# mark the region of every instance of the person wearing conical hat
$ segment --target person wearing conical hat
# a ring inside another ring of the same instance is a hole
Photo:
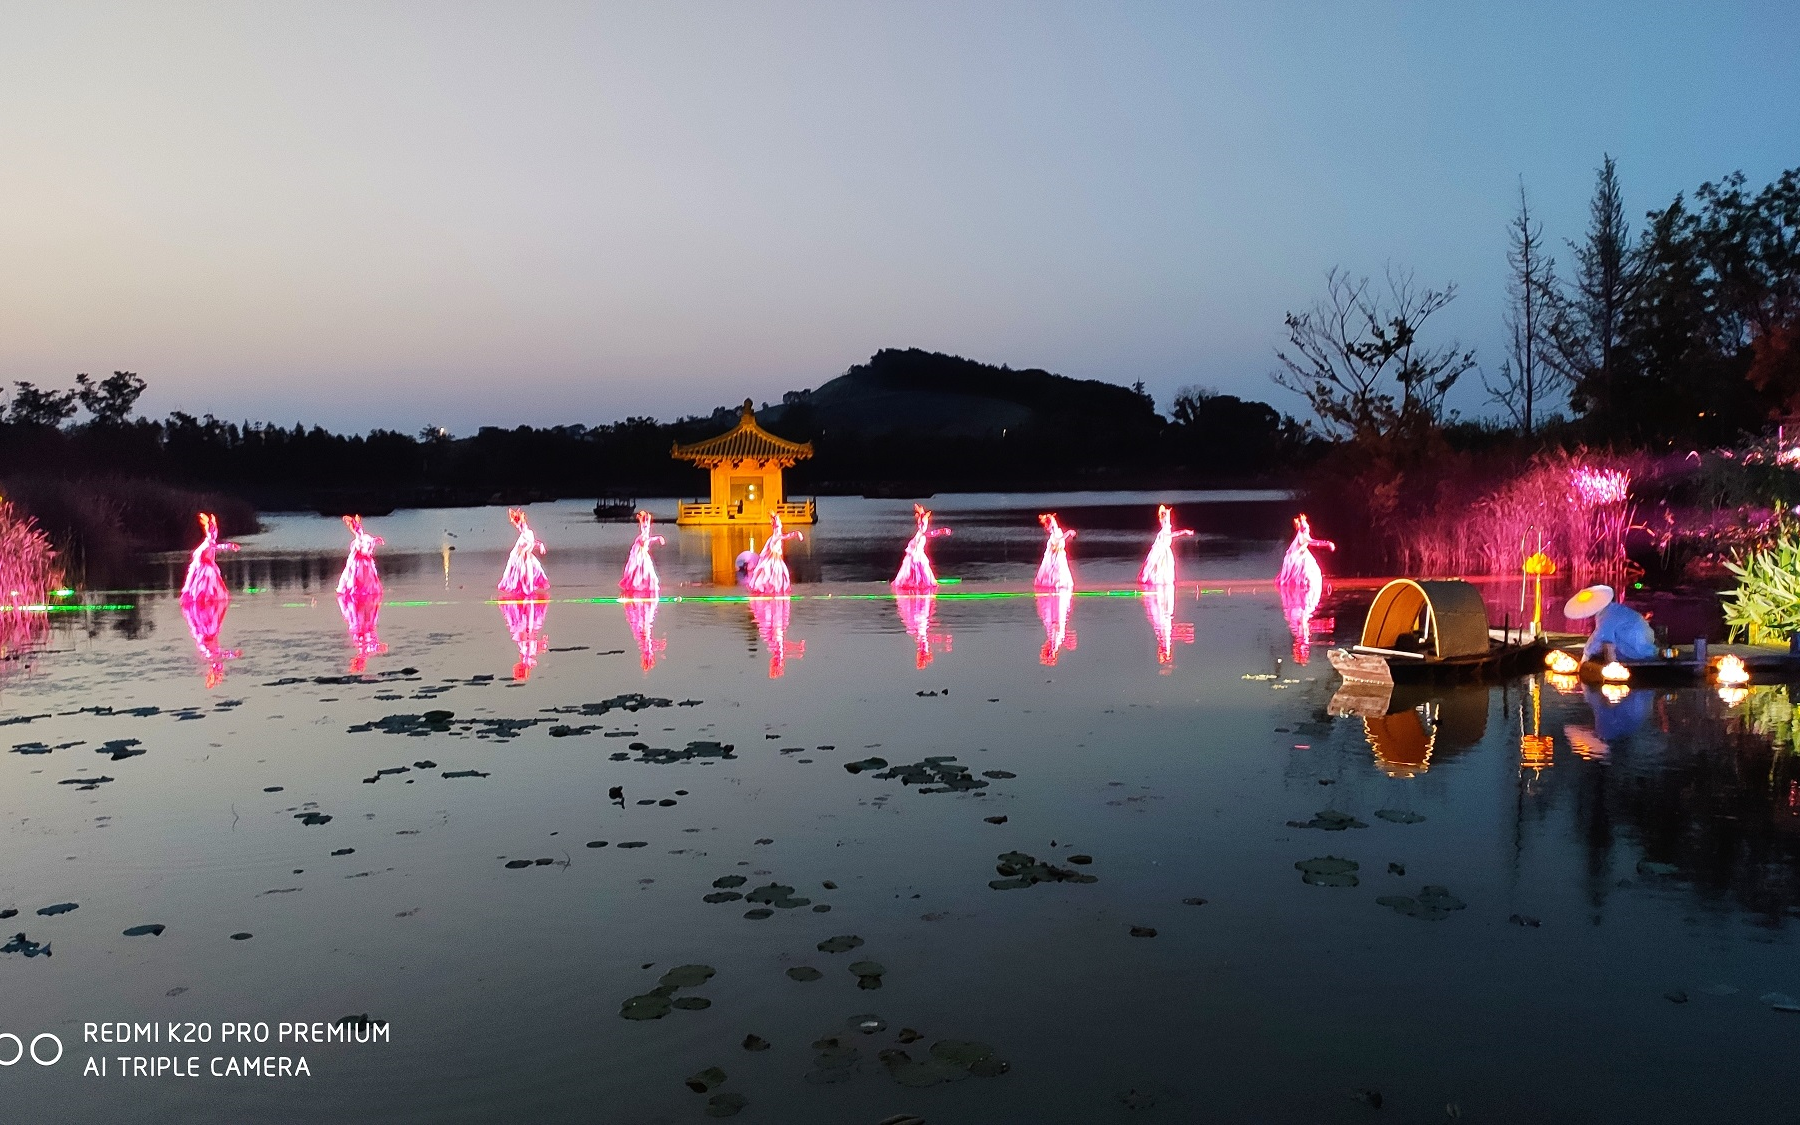
[[[1571,621],[1595,617],[1595,626],[1583,651],[1583,661],[1592,660],[1603,651],[1604,644],[1612,644],[1616,660],[1647,660],[1657,657],[1658,648],[1653,630],[1644,616],[1616,601],[1614,589],[1606,585],[1593,585],[1578,592],[1565,603],[1564,616]]]

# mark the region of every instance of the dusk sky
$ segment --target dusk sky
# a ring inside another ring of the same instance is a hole
[[[141,407],[357,429],[663,418],[822,383],[879,348],[913,346],[1120,383],[1144,380],[1162,405],[1190,382],[1301,409],[1268,381],[1285,311],[1312,303],[1330,266],[1377,274],[1389,261],[1462,289],[1440,327],[1499,364],[1506,228],[1522,175],[1562,264],[1580,231],[1600,154],[1617,157],[1635,227],[1645,210],[1739,168],[1758,187],[1800,158],[1800,4],[823,3],[358,3],[150,4],[0,3],[0,378],[67,386],[75,373],[134,369],[151,381]]]

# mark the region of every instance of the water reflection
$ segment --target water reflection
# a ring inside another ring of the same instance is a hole
[[[1046,666],[1055,666],[1061,651],[1066,648],[1072,651],[1077,647],[1077,638],[1069,626],[1069,619],[1073,598],[1072,590],[1063,590],[1053,593],[1039,593],[1035,595],[1037,610],[1045,632],[1045,638],[1040,654],[1040,663]]]
[[[340,592],[336,598],[347,627],[353,652],[348,671],[360,675],[366,668],[368,658],[373,655],[384,655],[388,649],[380,638],[378,630],[382,598],[378,590],[373,596],[361,595],[351,591]]]
[[[1293,640],[1293,656],[1296,663],[1303,666],[1309,664],[1312,639],[1313,619],[1321,600],[1321,586],[1302,583],[1278,585],[1283,614]],[[1327,619],[1318,624],[1328,636],[1335,626],[1335,620]]]
[[[896,596],[896,609],[905,628],[916,644],[915,667],[922,670],[932,664],[934,644],[941,645],[945,652],[950,652],[952,637],[946,633],[940,634],[931,632],[935,619],[936,595],[931,593],[900,592]]]
[[[638,599],[623,599],[622,603],[628,626],[639,649],[641,669],[646,672],[651,671],[666,647],[667,641],[653,637],[652,632],[660,599],[656,597]]]
[[[788,597],[750,598],[749,605],[760,636],[770,654],[769,679],[780,678],[784,673],[787,656],[798,659],[804,656],[804,641],[788,641],[786,635],[791,619],[791,601]]]
[[[1151,626],[1155,643],[1159,673],[1168,674],[1174,670],[1173,644],[1178,641],[1184,644],[1194,644],[1194,627],[1191,622],[1178,623],[1174,620],[1176,593],[1174,586],[1147,587],[1142,594],[1144,612]]]
[[[208,689],[218,686],[226,676],[226,661],[241,657],[242,651],[224,649],[218,638],[231,602],[228,597],[206,598],[193,598],[185,597],[180,600],[181,612],[200,655],[205,662],[204,682]]]
[[[503,616],[520,655],[513,671],[513,680],[527,681],[547,643],[543,631],[548,602],[544,600],[506,601],[500,603]]]

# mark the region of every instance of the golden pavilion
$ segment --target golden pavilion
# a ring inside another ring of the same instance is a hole
[[[677,523],[682,526],[720,526],[737,525],[766,526],[771,513],[778,514],[785,525],[811,524],[817,521],[815,500],[788,502],[783,486],[782,471],[813,455],[812,443],[795,443],[771,434],[757,425],[752,400],[745,400],[737,427],[712,438],[686,445],[676,443],[671,450],[673,458],[691,461],[710,472],[711,500],[679,503]]]

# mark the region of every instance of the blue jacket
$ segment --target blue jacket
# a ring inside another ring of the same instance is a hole
[[[1644,660],[1656,658],[1658,651],[1655,636],[1647,620],[1634,610],[1615,602],[1602,609],[1596,617],[1594,629],[1583,651],[1583,660],[1596,658],[1601,652],[1603,644],[1611,642],[1614,646],[1616,657],[1621,660]]]

